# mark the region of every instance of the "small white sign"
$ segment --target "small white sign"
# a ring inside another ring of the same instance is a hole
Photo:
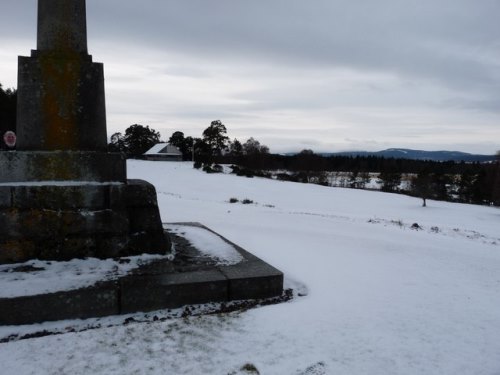
[[[12,131],[7,131],[6,133],[5,131],[3,138],[6,145],[11,148],[15,147],[17,139],[16,134]]]

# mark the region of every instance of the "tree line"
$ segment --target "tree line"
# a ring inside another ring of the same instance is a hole
[[[364,188],[369,178],[368,173],[377,173],[382,183],[382,190],[390,192],[401,192],[399,188],[404,175],[412,175],[410,189],[402,192],[421,197],[425,205],[426,199],[449,200],[470,203],[500,205],[500,159],[495,163],[440,162],[367,156],[323,156],[307,148],[296,154],[284,155],[271,153],[268,147],[252,137],[243,142],[236,139],[230,140],[226,126],[219,120],[213,120],[200,137],[185,136],[182,131],[175,131],[167,141],[180,149],[184,160],[195,160],[195,167],[201,167],[208,172],[215,172],[220,170],[219,164],[233,164],[235,173],[247,176],[270,176],[266,171],[286,170],[291,173],[278,173],[277,178],[300,182],[327,184],[326,172],[344,172],[349,174],[346,186],[354,188]],[[147,126],[135,124],[127,128],[124,134],[115,132],[110,138],[109,151],[125,153],[129,157],[140,157],[149,149],[161,141],[160,133]],[[9,130],[16,131],[16,120],[17,91],[13,89],[4,89],[0,83],[0,136]],[[0,141],[1,149],[4,143]]]
[[[440,162],[428,160],[418,160],[369,156],[325,156],[306,149],[293,155],[272,154],[267,146],[252,137],[244,142],[228,138],[226,126],[219,120],[214,120],[203,132],[200,138],[186,136],[180,131],[175,131],[167,141],[180,149],[184,160],[194,160],[196,168],[202,168],[208,172],[216,172],[221,170],[220,164],[232,164],[234,173],[249,177],[255,176],[270,177],[291,181],[328,185],[328,173],[337,172],[344,172],[347,176],[344,186],[355,188],[365,188],[370,179],[370,173],[377,173],[383,191],[408,194],[421,197],[425,206],[427,199],[443,200],[479,204],[489,204],[500,205],[500,162],[493,163]],[[148,127],[136,124],[128,128],[123,136],[119,132],[111,137],[110,150],[125,152],[132,157],[138,157],[161,140],[159,133]],[[399,189],[404,177],[409,178],[407,189]],[[273,174],[269,171],[289,171],[286,173]]]
[[[493,163],[472,163],[448,161],[444,162],[389,158],[370,156],[325,156],[315,153],[310,150],[304,150],[298,154],[290,155],[262,154],[252,157],[241,157],[236,161],[239,166],[258,171],[285,170],[292,172],[288,174],[278,174],[276,178],[302,182],[311,182],[326,185],[328,181],[327,176],[328,172],[343,172],[346,177],[345,187],[364,188],[370,180],[370,173],[378,173],[382,191],[408,194],[422,198],[424,206],[428,199],[462,202],[466,203],[500,205],[500,161]],[[404,178],[407,178],[407,188],[399,189]],[[226,162],[236,162],[232,157],[228,155]]]
[[[194,160],[198,163],[209,165],[226,162],[229,157],[236,162],[241,157],[264,153],[269,155],[269,148],[253,138],[250,138],[243,143],[236,139],[231,141],[228,136],[226,126],[219,120],[214,120],[202,133],[201,137],[197,137],[185,136],[183,132],[179,131],[175,131],[168,140],[168,143],[175,146],[181,151],[184,160]],[[111,137],[108,147],[111,152],[123,152],[129,157],[139,158],[148,150],[161,141],[159,133],[148,126],[134,124],[127,128],[124,134],[120,133],[114,133]]]

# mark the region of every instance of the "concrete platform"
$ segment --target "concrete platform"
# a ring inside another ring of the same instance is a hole
[[[174,260],[165,257],[149,261],[122,275],[109,275],[90,286],[67,290],[30,295],[0,298],[0,325],[17,325],[69,319],[81,319],[181,307],[185,305],[255,299],[264,299],[280,296],[283,292],[283,273],[240,247],[198,223],[173,223],[166,226],[175,250]],[[196,236],[213,242],[208,244],[216,253],[198,247]],[[16,272],[23,269],[27,272],[32,272],[31,268],[16,264],[10,270],[3,268],[3,272]],[[226,253],[220,253],[222,247]],[[194,231],[195,235],[189,234]]]

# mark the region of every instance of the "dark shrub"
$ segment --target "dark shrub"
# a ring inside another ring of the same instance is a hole
[[[223,167],[221,165],[217,164],[216,164],[212,166],[212,173],[222,173],[223,171]]]
[[[229,167],[233,170],[232,171],[231,173],[238,174],[240,170],[240,167],[236,165],[232,165]]]

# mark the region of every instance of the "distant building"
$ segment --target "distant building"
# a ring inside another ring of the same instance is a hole
[[[171,161],[183,161],[183,156],[180,150],[175,146],[165,143],[159,143],[154,146],[144,154],[146,160]]]

